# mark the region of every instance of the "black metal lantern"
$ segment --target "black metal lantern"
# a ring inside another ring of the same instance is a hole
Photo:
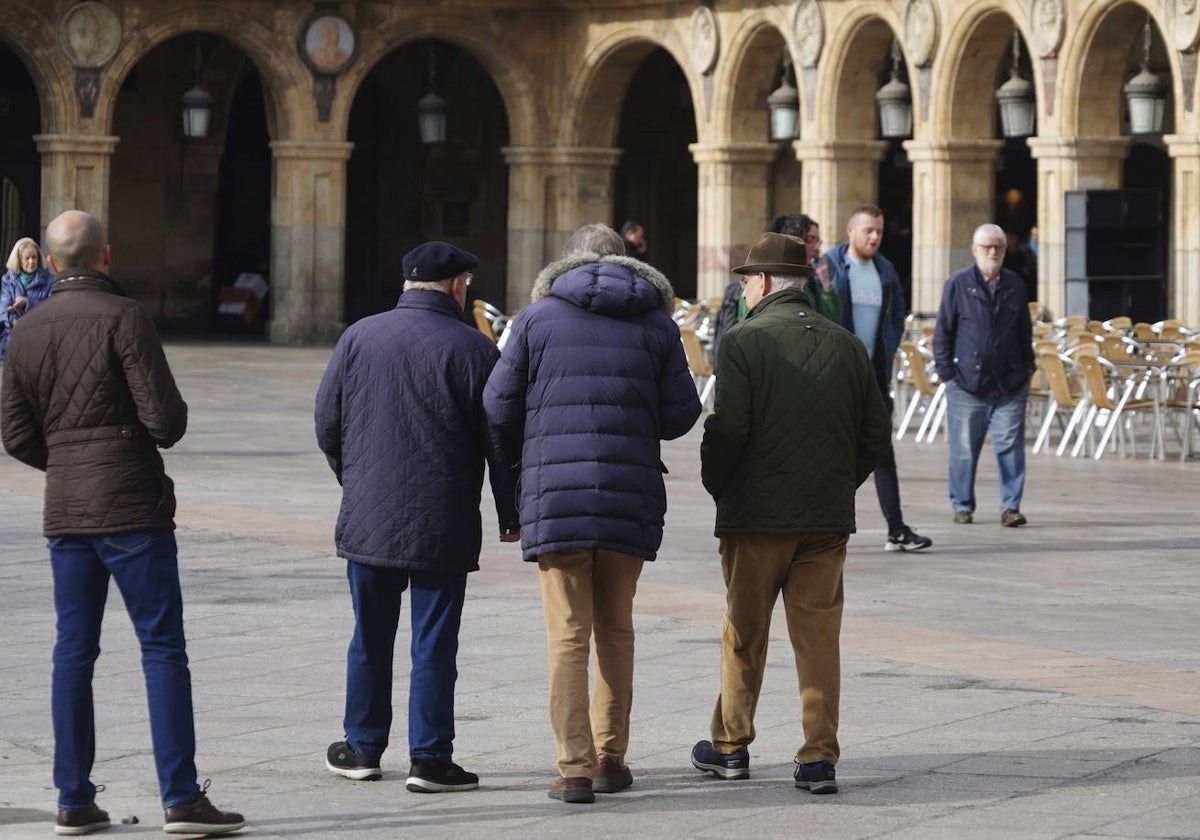
[[[183,129],[185,137],[192,139],[202,139],[207,136],[213,105],[213,97],[201,87],[201,74],[203,63],[199,39],[197,39],[193,62],[194,82],[193,87],[184,93],[181,101],[182,107]]]
[[[901,138],[910,136],[912,132],[912,105],[910,87],[899,78],[900,51],[899,42],[893,38],[891,54],[892,62],[891,78],[875,94],[880,118],[881,134],[884,138]]]
[[[418,123],[422,143],[431,145],[444,142],[447,134],[447,123],[446,102],[434,90],[436,72],[435,53],[431,45],[429,54],[428,77],[428,93],[417,102]]]
[[[785,142],[798,138],[799,116],[799,101],[798,92],[791,80],[792,63],[788,52],[785,48],[782,64],[782,79],[779,87],[769,95],[767,101],[769,116],[769,137],[772,142]]]
[[[1035,119],[1035,98],[1033,84],[1021,76],[1019,71],[1020,43],[1019,31],[1014,30],[1012,53],[1012,65],[1010,69],[1010,78],[996,90],[996,97],[999,108],[1002,135],[1007,138],[1025,137],[1033,134]]]
[[[1150,18],[1148,15],[1144,28],[1144,38],[1143,57],[1140,71],[1123,86],[1129,112],[1131,134],[1156,134],[1162,132],[1166,101],[1166,84],[1149,69],[1151,41],[1152,34]]]

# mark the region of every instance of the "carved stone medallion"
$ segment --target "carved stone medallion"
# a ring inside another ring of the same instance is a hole
[[[819,60],[823,45],[824,33],[824,24],[818,0],[801,0],[796,10],[793,26],[797,47],[797,55],[800,65],[806,67],[815,67]]]
[[[909,0],[905,14],[904,27],[906,52],[916,66],[926,65],[931,61],[937,46],[937,21],[936,12],[932,0]]]
[[[1037,55],[1044,58],[1055,54],[1061,43],[1064,31],[1064,12],[1061,0],[1033,0],[1030,13],[1030,17],[1032,28],[1031,47]]]
[[[691,22],[691,56],[693,69],[700,74],[707,75],[715,68],[719,54],[719,37],[717,19],[713,10],[705,6],[698,6],[693,14]]]
[[[1166,0],[1165,4],[1166,20],[1166,32],[1168,39],[1177,50],[1186,51],[1194,46],[1200,33],[1200,9],[1196,0]]]
[[[90,0],[71,7],[62,17],[59,28],[59,40],[61,49],[76,68],[94,68],[101,67],[114,57],[120,45],[122,34],[121,22],[115,12],[103,3]]]

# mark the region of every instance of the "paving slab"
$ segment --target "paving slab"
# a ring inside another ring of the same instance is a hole
[[[886,530],[869,480],[862,490],[847,564],[839,795],[819,798],[793,788],[791,759],[801,739],[796,681],[781,610],[776,613],[748,781],[723,783],[692,770],[690,745],[705,737],[717,687],[723,594],[711,503],[699,484],[699,428],[664,446],[669,504],[664,550],[643,573],[636,602],[637,660],[630,754],[636,786],[586,807],[548,800],[554,753],[548,726],[544,628],[534,567],[521,562],[517,548],[486,538],[481,571],[471,576],[461,638],[455,759],[482,776],[481,790],[451,796],[406,792],[407,630],[399,638],[392,740],[380,782],[347,782],[323,770],[324,749],[341,731],[345,651],[352,622],[344,569],[331,544],[339,490],[313,440],[313,397],[330,350],[229,343],[170,343],[167,353],[190,409],[189,434],[164,456],[179,495],[178,537],[196,707],[199,767],[217,804],[245,812],[250,837],[454,837],[485,830],[489,836],[623,838],[831,837],[937,840],[1200,838],[1200,605],[1197,594],[1200,462],[1030,457],[1023,529],[1000,528],[996,469],[985,449],[978,476],[976,525],[954,526],[947,498],[945,442],[897,444],[905,519],[935,543],[926,553],[885,553]],[[54,808],[49,692],[54,625],[49,567],[41,525],[41,475],[0,455],[0,499],[8,519],[0,560],[0,838],[51,837]],[[117,819],[137,815],[138,824],[116,825],[106,837],[162,836],[136,640],[113,591],[95,681],[99,749],[93,779],[107,786],[99,801]],[[497,529],[485,487],[485,536]]]

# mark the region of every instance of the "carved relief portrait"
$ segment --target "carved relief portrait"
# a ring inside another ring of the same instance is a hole
[[[1187,51],[1195,45],[1200,31],[1200,9],[1196,0],[1166,0],[1165,6],[1166,18],[1166,30],[1167,38],[1175,48],[1181,51]]]
[[[700,74],[709,74],[715,67],[719,54],[719,36],[716,16],[711,8],[700,6],[693,13],[691,24],[691,54],[693,69]]]
[[[62,17],[59,30],[60,48],[76,68],[94,68],[102,66],[112,59],[119,47],[122,35],[120,20],[112,10],[102,3],[93,1],[78,4],[70,8]]]
[[[1061,0],[1033,0],[1031,11],[1032,32],[1031,45],[1035,53],[1041,57],[1047,57],[1054,54],[1061,43],[1064,29],[1064,14]]]
[[[354,59],[357,45],[354,31],[348,20],[338,15],[325,13],[309,18],[301,28],[300,43],[301,56],[311,69],[321,74],[335,75],[346,69]]]
[[[937,45],[937,19],[932,0],[909,0],[904,21],[906,51],[912,61],[919,66],[926,65],[931,61]]]
[[[793,28],[795,33],[798,51],[797,56],[801,65],[807,67],[816,67],[823,47],[824,25],[818,0],[801,0],[796,12]]]

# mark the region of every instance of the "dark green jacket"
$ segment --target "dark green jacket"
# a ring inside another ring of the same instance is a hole
[[[891,426],[864,347],[853,334],[814,312],[811,299],[797,288],[769,295],[723,337],[718,363],[714,413],[707,419],[701,447],[702,484],[717,502],[715,535],[753,534],[850,533],[855,531],[854,493],[889,447]]]

